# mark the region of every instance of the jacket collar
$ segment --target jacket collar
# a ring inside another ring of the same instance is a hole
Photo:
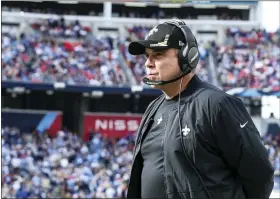
[[[181,97],[184,96],[184,97],[189,96],[193,95],[192,94],[196,89],[197,88],[201,85],[202,81],[199,77],[195,74],[184,89],[183,90],[181,93]],[[178,94],[171,99],[168,99],[168,101],[170,100],[175,101],[173,100],[177,101],[179,97],[179,94]]]
[[[194,89],[199,87],[199,86],[202,82],[202,81],[198,75],[196,73],[189,82],[186,87],[182,93],[191,93],[195,90]]]

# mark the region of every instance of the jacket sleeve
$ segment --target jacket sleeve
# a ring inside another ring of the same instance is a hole
[[[268,158],[268,153],[261,141],[260,135],[242,101],[235,97],[226,95],[217,105],[213,113],[212,124],[215,136],[220,153],[227,164],[237,175],[240,180],[241,180],[244,193],[248,198],[256,198],[265,199],[270,197],[274,184],[273,178],[274,176],[274,170]]]

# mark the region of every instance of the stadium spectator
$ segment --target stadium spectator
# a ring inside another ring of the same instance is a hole
[[[44,36],[60,37],[67,38],[77,38],[77,39],[86,37],[89,34],[91,34],[91,30],[90,27],[83,27],[78,20],[72,23],[66,24],[64,19],[62,16],[59,20],[52,18],[48,19],[48,20],[31,24],[32,28],[37,31]]]
[[[135,26],[128,29],[129,37],[127,40],[118,40],[119,44],[115,47],[113,38],[96,38],[88,34],[79,42],[62,41],[56,38],[57,36],[68,37],[63,33],[67,32],[63,17],[60,21],[49,19],[45,26],[41,24],[40,26],[33,25],[33,27],[42,30],[33,34],[21,34],[19,38],[12,34],[8,33],[3,33],[2,52],[2,80],[7,81],[18,81],[40,83],[64,82],[73,85],[82,85],[111,86],[113,85],[124,86],[128,85],[128,80],[124,71],[118,58],[120,53],[125,57],[128,66],[131,70],[137,83],[142,85],[142,79],[146,72],[144,66],[144,58],[140,56],[131,56],[127,51],[127,46],[130,40],[134,38],[143,39],[150,27]],[[268,33],[264,30],[254,30],[247,32],[235,28],[227,29],[227,39],[224,45],[215,47],[217,51],[217,57],[218,65],[217,69],[219,81],[225,90],[235,87],[262,88],[269,88],[274,91],[280,90],[280,49],[279,45],[280,29],[274,33]],[[206,43],[200,43],[201,60],[198,67],[198,74],[204,80],[209,80],[207,67],[208,61],[208,50],[211,46]],[[77,20],[72,27],[72,33],[66,34],[76,36],[75,30],[80,31],[81,27]],[[49,37],[44,37],[44,34],[49,35]]]
[[[280,36],[279,31],[273,33],[269,33],[264,30],[260,30],[258,31],[254,30],[247,32],[235,28],[227,29],[227,40],[224,45],[218,46],[218,54],[217,58],[218,62],[218,66],[217,70],[218,74],[218,78],[223,87],[226,89],[237,87],[258,88],[256,89],[269,88],[276,91],[280,89],[280,45],[279,47]]]
[[[143,85],[142,80],[146,72],[144,66],[144,58],[139,56],[135,57],[131,56],[127,50],[128,41],[119,39],[117,47],[114,46],[115,41],[111,38],[99,38],[88,35],[78,42],[71,42],[67,40],[58,40],[57,36],[65,37],[62,32],[49,30],[55,29],[60,30],[64,25],[63,19],[60,21],[49,20],[46,26],[48,26],[48,33],[44,33],[43,29],[41,24],[41,31],[31,34],[26,34],[22,33],[18,39],[15,34],[3,33],[2,54],[2,81],[18,81],[38,83],[45,83],[64,82],[71,85],[84,85],[107,86],[129,86],[127,77],[118,58],[120,53],[122,53],[138,84]],[[201,60],[198,66],[198,73],[203,80],[208,80],[207,61],[207,48],[210,47],[206,44],[200,44]],[[143,37],[149,29],[135,26],[130,31],[130,36]],[[50,35],[46,38],[44,34]]]
[[[2,169],[2,180],[3,184],[2,193],[2,198],[9,198],[13,197],[20,198],[35,198],[33,197],[48,198],[52,197],[59,198],[120,198],[125,197],[129,170],[132,159],[132,152],[131,148],[134,143],[134,137],[130,136],[116,140],[111,140],[101,137],[100,134],[94,134],[90,143],[85,143],[75,135],[66,130],[58,132],[57,138],[49,138],[46,133],[42,138],[35,133],[27,133],[21,132],[16,128],[10,128],[6,127],[2,129],[2,158],[3,162]]]
[[[119,50],[114,48],[110,43],[110,40],[106,38],[97,39],[93,37],[89,37],[80,42],[75,43],[67,41],[60,42],[53,37],[51,38],[45,39],[38,35],[28,35],[22,34],[18,40],[14,34],[13,36],[8,33],[3,34],[2,53],[2,81],[18,81],[40,83],[45,83],[64,82],[73,85],[86,85],[109,86],[117,85],[122,86],[127,85],[127,79],[118,59],[119,54]]]
[[[132,159],[132,149],[134,145],[134,135],[122,138],[118,140],[106,138],[97,133],[92,134],[92,138],[89,143],[84,143],[79,137],[66,130],[60,130],[55,138],[48,137],[46,133],[42,138],[36,132],[30,133],[21,132],[16,128],[3,127],[2,132],[2,198],[34,198],[36,197],[45,198],[123,198],[126,196],[127,186]],[[275,174],[279,176],[280,164],[280,145],[272,137],[265,136],[262,138],[269,154],[270,160],[275,168]],[[279,187],[279,182],[275,181],[275,188]]]

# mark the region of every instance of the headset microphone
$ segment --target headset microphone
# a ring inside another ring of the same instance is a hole
[[[178,80],[184,76],[190,73],[191,71],[191,69],[188,69],[179,76],[173,79],[166,81],[157,81],[151,80],[146,77],[144,77],[142,81],[144,81],[142,82],[148,85],[163,85],[174,82]]]

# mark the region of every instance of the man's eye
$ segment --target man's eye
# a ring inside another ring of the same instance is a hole
[[[163,55],[163,53],[162,52],[158,52],[154,54],[156,55],[154,56],[158,57]]]
[[[162,52],[155,52],[150,55],[147,53],[145,53],[145,57],[148,58],[150,57],[148,56],[151,56],[155,58],[158,57],[162,56],[165,54]]]

